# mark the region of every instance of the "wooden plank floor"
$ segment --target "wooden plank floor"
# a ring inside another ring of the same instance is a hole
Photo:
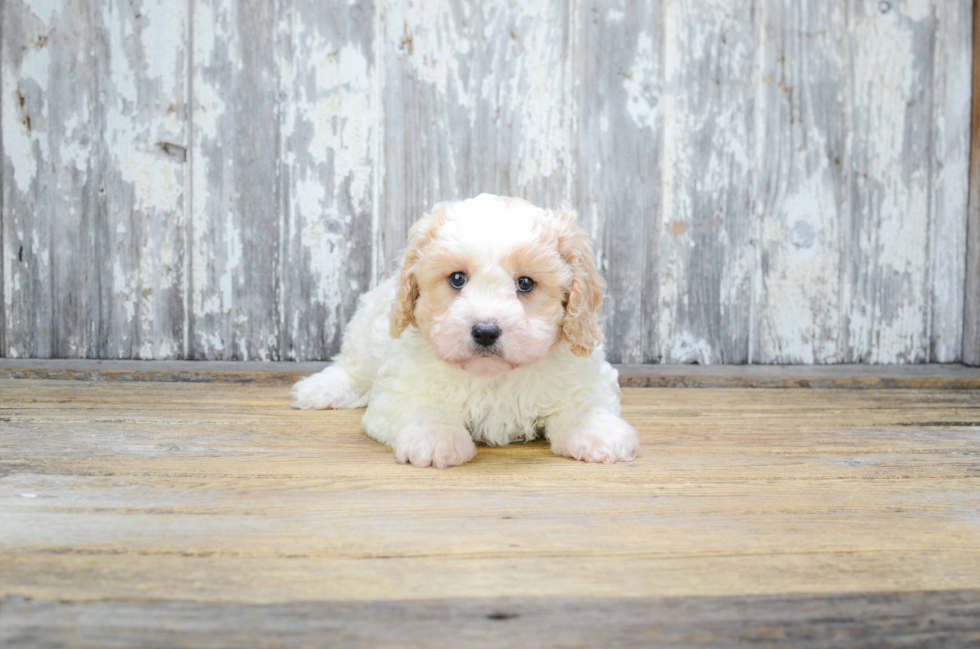
[[[593,466],[553,456],[544,442],[485,449],[468,466],[442,471],[397,465],[389,449],[367,438],[359,428],[360,411],[314,412],[291,410],[284,386],[270,384],[107,382],[0,379],[0,647],[176,644],[194,646],[494,645],[511,633],[521,645],[756,644],[826,645],[829,641],[880,646],[936,643],[967,646],[980,641],[980,392],[971,390],[625,389],[624,416],[640,430],[645,455],[629,465]]]

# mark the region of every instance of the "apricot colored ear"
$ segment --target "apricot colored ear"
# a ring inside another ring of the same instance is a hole
[[[425,247],[433,239],[445,220],[445,214],[449,204],[444,201],[433,206],[432,210],[417,221],[410,230],[408,245],[404,253],[397,289],[397,293],[390,316],[390,335],[397,339],[410,324],[415,324],[415,307],[419,294],[419,289],[416,277],[417,265]]]
[[[594,256],[587,235],[576,223],[576,216],[574,212],[559,209],[558,214],[558,244],[560,254],[573,271],[573,280],[565,303],[565,314],[562,324],[562,334],[570,342],[573,353],[579,356],[588,356],[602,341],[602,332],[600,326],[600,316],[605,283],[596,270]]]

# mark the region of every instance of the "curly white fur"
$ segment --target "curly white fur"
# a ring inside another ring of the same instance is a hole
[[[570,213],[545,211],[521,200],[485,195],[459,203],[439,205],[414,227],[401,274],[361,297],[357,311],[345,331],[341,353],[326,370],[297,382],[292,390],[293,406],[304,409],[368,407],[361,423],[370,436],[392,447],[399,462],[442,468],[466,463],[476,456],[474,441],[492,446],[530,440],[544,433],[556,454],[590,462],[630,461],[639,454],[637,433],[621,416],[617,371],[604,359],[597,326],[603,284],[593,266],[591,250]],[[502,333],[492,353],[474,343],[470,333],[475,322],[498,322]],[[514,289],[515,275],[530,276],[537,282],[534,297]],[[455,270],[467,272],[468,284],[460,291],[447,286],[446,277]]]

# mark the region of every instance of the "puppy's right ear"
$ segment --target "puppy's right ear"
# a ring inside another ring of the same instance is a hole
[[[417,265],[427,244],[431,242],[444,222],[448,203],[444,202],[435,204],[431,211],[416,222],[409,231],[409,242],[405,251],[397,288],[397,293],[390,316],[390,335],[397,339],[410,324],[416,324],[414,315],[416,302],[419,296],[419,288],[416,276]]]

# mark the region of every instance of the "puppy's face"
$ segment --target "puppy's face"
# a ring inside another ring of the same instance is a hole
[[[400,279],[399,293],[392,315],[392,335],[397,336],[410,324],[416,325],[436,355],[445,362],[476,374],[491,375],[543,360],[557,341],[567,338],[576,354],[587,355],[599,341],[598,317],[603,283],[595,272],[593,256],[583,232],[575,225],[573,214],[542,210],[522,200],[483,195],[460,203],[438,205],[413,227]]]

